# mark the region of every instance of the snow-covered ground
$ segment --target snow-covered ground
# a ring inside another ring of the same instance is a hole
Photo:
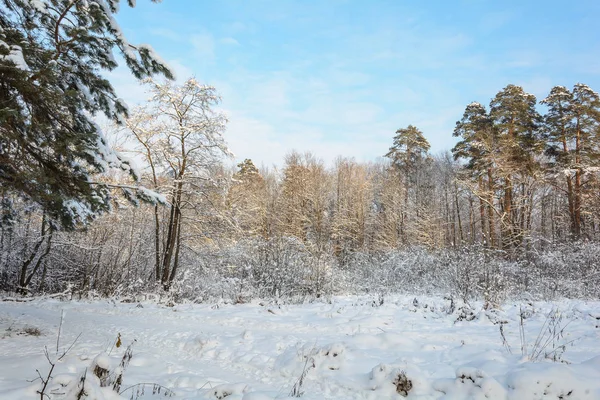
[[[170,389],[176,399],[202,399],[253,400],[290,398],[295,389],[306,399],[399,399],[406,394],[413,399],[600,399],[600,302],[567,301],[504,304],[497,311],[483,311],[481,303],[472,303],[473,315],[458,305],[452,309],[449,301],[439,298],[387,296],[381,305],[379,297],[337,297],[322,302],[299,305],[283,305],[256,301],[249,304],[187,304],[170,307],[147,302],[125,304],[107,300],[90,302],[41,299],[26,302],[0,301],[0,399],[41,398],[36,392],[41,387],[36,368],[45,379],[50,366],[44,354],[45,345],[52,361],[57,359],[57,335],[62,313],[64,317],[58,346],[60,355],[79,337],[71,349],[56,365],[46,391],[51,399],[67,398],[77,392],[83,375],[89,398],[108,399],[126,398],[155,399],[165,394],[152,394],[153,385],[129,387],[138,383],[154,383]],[[113,381],[126,348],[132,343],[130,363],[124,371],[120,397],[108,387],[100,388],[99,381],[91,372],[96,364],[109,369],[108,383]],[[522,355],[520,326],[521,314],[528,357]],[[562,334],[550,335],[552,328],[564,328]],[[114,346],[119,334],[122,346]],[[500,333],[501,324],[506,340]]]

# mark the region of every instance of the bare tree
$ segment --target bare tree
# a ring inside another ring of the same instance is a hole
[[[176,276],[182,240],[182,228],[183,214],[189,202],[189,196],[201,187],[199,181],[210,180],[209,168],[217,163],[223,155],[231,155],[223,138],[226,121],[225,116],[213,108],[221,101],[214,87],[201,85],[193,78],[180,85],[176,85],[170,82],[162,83],[147,79],[152,97],[147,105],[135,111],[126,125],[136,140],[148,166],[149,176],[155,188],[168,194],[169,214],[165,223],[166,233],[161,234],[159,212],[155,207],[155,259],[156,279],[160,281],[164,288],[168,289]],[[159,176],[168,179],[167,189],[163,189],[159,184]]]

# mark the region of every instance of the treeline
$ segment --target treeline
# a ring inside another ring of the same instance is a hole
[[[226,118],[216,110],[220,99],[215,89],[191,79],[181,85],[154,82],[153,75],[173,79],[173,74],[148,45],[129,44],[115,18],[120,0],[98,0],[93,7],[80,7],[77,2],[51,0],[46,3],[0,0],[0,239],[0,289],[24,294],[63,292],[110,296],[157,292],[197,299],[209,297],[296,296],[395,290],[446,292],[464,297],[483,296],[490,301],[501,293],[598,296],[598,274],[600,115],[599,95],[587,86],[556,87],[540,102],[520,87],[508,84],[486,107],[478,103],[468,104],[453,133],[460,140],[451,152],[434,155],[420,129],[411,125],[397,131],[386,157],[369,164],[341,157],[328,167],[312,154],[288,153],[281,168],[257,168],[250,159],[231,169],[227,167]],[[149,103],[130,111],[101,73],[118,67],[112,51],[119,51],[132,75],[147,82],[151,96]],[[104,114],[142,166],[140,170],[108,145],[108,139],[92,117]]]
[[[213,110],[219,99],[214,90],[191,80],[182,85],[150,83],[152,101],[132,112],[119,133],[127,136],[144,162],[143,185],[164,196],[163,204],[133,206],[124,200],[113,200],[112,211],[89,222],[73,208],[73,220],[80,221],[79,229],[69,232],[23,194],[2,186],[0,246],[1,288],[28,293],[70,291],[108,295],[131,295],[165,289],[181,296],[197,299],[222,296],[239,300],[253,296],[317,296],[333,293],[416,291],[449,293],[463,297],[482,296],[491,301],[499,295],[531,293],[546,296],[597,296],[600,250],[595,244],[599,236],[600,96],[590,88],[579,83],[571,90],[557,86],[541,102],[518,86],[508,85],[486,106],[471,102],[453,131],[459,141],[452,151],[433,156],[422,132],[412,125],[397,131],[391,147],[383,159],[365,164],[341,156],[329,167],[311,153],[288,153],[281,168],[257,168],[249,158],[234,168],[226,168],[225,117]],[[101,176],[108,188],[118,185],[121,175]]]

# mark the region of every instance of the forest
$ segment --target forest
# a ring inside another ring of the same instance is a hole
[[[259,1],[137,0],[0,0],[0,398],[54,400],[167,398],[221,400],[499,399],[598,400],[600,395],[600,96],[591,86],[598,85],[596,2],[550,2],[543,7],[526,2],[276,1]],[[157,46],[134,43],[147,37]]]
[[[219,90],[191,78],[183,82],[172,81],[172,73],[148,45],[130,45],[112,16],[117,11],[118,0],[91,2],[88,8],[66,1],[52,1],[43,9],[34,1],[3,0],[0,27],[0,290],[27,295],[57,295],[132,298],[152,296],[201,302],[218,297],[241,303],[257,297],[311,298],[337,294],[380,293],[424,293],[483,299],[493,305],[510,296],[597,298],[600,294],[600,217],[600,95],[585,84],[550,87],[546,98],[538,99],[520,86],[508,83],[485,104],[467,104],[452,133],[458,143],[445,153],[431,154],[426,134],[408,121],[397,121],[401,128],[390,134],[390,148],[375,162],[359,162],[341,155],[329,166],[314,154],[289,150],[281,166],[256,166],[250,158],[234,166],[227,144],[227,118],[220,108]],[[118,48],[131,72],[145,85],[151,97],[147,103],[128,110],[99,71],[116,68],[112,48]],[[102,114],[109,120],[102,129],[93,117]]]

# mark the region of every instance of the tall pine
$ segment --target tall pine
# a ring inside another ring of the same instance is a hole
[[[479,199],[479,211],[481,234],[487,244],[492,248],[496,246],[494,194],[495,194],[495,168],[498,149],[498,140],[497,133],[489,114],[484,106],[477,102],[473,102],[467,106],[461,120],[457,122],[452,136],[461,138],[452,150],[455,159],[463,159],[467,161],[465,168],[470,178],[476,180],[476,187],[470,186],[471,190]]]
[[[538,136],[541,117],[536,110],[536,99],[534,95],[525,92],[522,87],[510,84],[497,94],[490,104],[490,114],[498,138],[497,169],[498,175],[502,182],[500,189],[502,193],[501,206],[502,216],[501,221],[502,243],[505,249],[514,248],[521,244],[531,224],[531,203],[533,195],[528,184],[528,179],[536,173],[537,160],[535,156],[541,151],[541,143]]]
[[[422,178],[431,159],[428,153],[430,148],[430,144],[419,129],[412,125],[408,125],[408,127],[397,130],[393,140],[393,144],[385,155],[385,157],[390,158],[393,166],[394,172],[398,174],[404,193],[404,203],[402,207],[400,233],[403,243],[408,244],[409,240],[409,231],[419,224],[420,220],[423,216],[427,200],[424,194],[427,192],[422,190],[425,179]],[[409,201],[414,206],[409,211]]]
[[[550,172],[555,176],[564,176],[566,187],[565,189],[571,226],[571,236],[576,239],[582,235],[582,229],[584,222],[582,214],[585,210],[585,195],[588,188],[586,177],[600,165],[600,149],[598,143],[598,132],[600,128],[600,96],[585,84],[576,84],[571,92],[563,86],[555,86],[549,95],[540,102],[549,108],[544,120],[545,134],[547,142],[547,152],[551,160],[551,167]]]

